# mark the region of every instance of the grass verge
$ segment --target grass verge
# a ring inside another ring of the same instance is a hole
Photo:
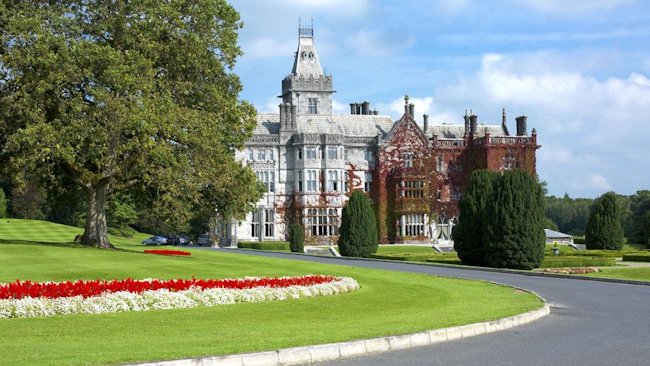
[[[542,306],[540,300],[533,295],[484,282],[439,278],[431,276],[249,256],[226,252],[187,248],[192,257],[171,257],[144,255],[138,239],[114,239],[119,251],[83,248],[55,240],[69,240],[69,234],[76,230],[48,223],[32,222],[24,226],[42,233],[38,235],[21,234],[21,230],[14,228],[13,233],[3,224],[0,228],[0,281],[5,282],[21,279],[40,281],[53,280],[132,278],[210,278],[320,274],[351,276],[359,282],[361,289],[353,293],[335,296],[253,304],[242,304],[205,308],[90,315],[79,315],[18,319],[0,319],[0,345],[3,365],[71,365],[128,363],[258,351],[414,332],[494,319],[528,311]],[[47,235],[55,227],[58,231],[59,239],[52,238]]]

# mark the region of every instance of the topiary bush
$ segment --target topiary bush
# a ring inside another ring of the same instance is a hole
[[[587,249],[596,249],[619,250],[623,247],[624,241],[621,213],[621,209],[618,204],[615,192],[608,192],[597,198],[592,207],[587,223],[585,236]]]
[[[341,255],[355,257],[369,257],[376,252],[378,247],[377,228],[375,216],[371,202],[365,194],[359,191],[354,191],[350,197],[348,202],[342,211],[342,221],[339,233],[338,244]]]
[[[470,185],[458,204],[460,212],[459,219],[453,230],[452,234],[454,242],[454,248],[463,264],[480,266],[484,265],[485,245],[487,234],[488,212],[487,208],[492,204],[492,199],[494,191],[494,187],[499,178],[498,173],[485,170],[480,170],[472,172]]]
[[[502,173],[495,185],[491,202],[488,208],[488,218],[484,259],[486,266],[495,267],[521,269],[532,269],[540,266],[544,258],[545,239],[544,228],[544,197],[542,188],[535,178],[525,171],[521,170],[507,170]]]
[[[289,238],[290,248],[291,252],[295,252],[304,253],[304,229],[302,225],[298,224],[291,224],[289,232]]]

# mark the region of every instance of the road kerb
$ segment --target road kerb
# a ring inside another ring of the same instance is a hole
[[[417,347],[499,331],[532,322],[550,313],[550,307],[546,304],[541,308],[525,313],[505,318],[495,320],[404,335],[391,336],[345,342],[284,349],[273,351],[189,359],[133,364],[139,366],[245,366],[268,365],[293,365],[323,361],[401,349]]]

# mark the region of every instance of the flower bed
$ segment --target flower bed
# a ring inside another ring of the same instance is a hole
[[[541,269],[538,271],[547,273],[566,274],[583,274],[600,272],[598,268],[592,267],[587,266],[587,267],[572,267],[556,268],[547,268]]]
[[[175,250],[144,250],[144,253],[151,254],[159,255],[180,256],[191,256],[190,252]]]
[[[199,279],[183,280],[135,280],[131,279],[107,281],[44,282],[18,281],[8,284],[0,284],[0,318],[32,317],[84,313],[97,313],[152,310],[159,309],[190,308],[200,306],[210,306],[248,302],[255,302],[292,299],[307,297],[330,295],[349,292],[358,289],[358,283],[350,277],[311,276],[267,278],[250,277],[239,279],[203,280]]]

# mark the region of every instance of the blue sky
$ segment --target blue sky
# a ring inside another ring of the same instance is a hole
[[[650,2],[643,0],[443,0],[435,1],[413,0],[388,1],[370,0],[232,0],[231,4],[240,12],[244,25],[240,35],[240,45],[244,52],[235,69],[242,79],[244,90],[241,97],[253,103],[260,112],[276,112],[282,79],[290,72],[297,43],[298,18],[308,23],[313,17],[316,45],[322,66],[334,79],[334,113],[349,113],[348,103],[367,100],[382,113],[398,119],[403,109],[403,95],[408,94],[416,105],[416,115],[429,114],[431,123],[461,123],[465,109],[472,109],[484,124],[500,124],[502,108],[506,108],[510,130],[514,130],[514,116],[527,114],[529,132],[534,127],[538,132],[537,170],[541,179],[547,181],[550,194],[577,197],[594,197],[611,190],[625,195],[650,187]]]

